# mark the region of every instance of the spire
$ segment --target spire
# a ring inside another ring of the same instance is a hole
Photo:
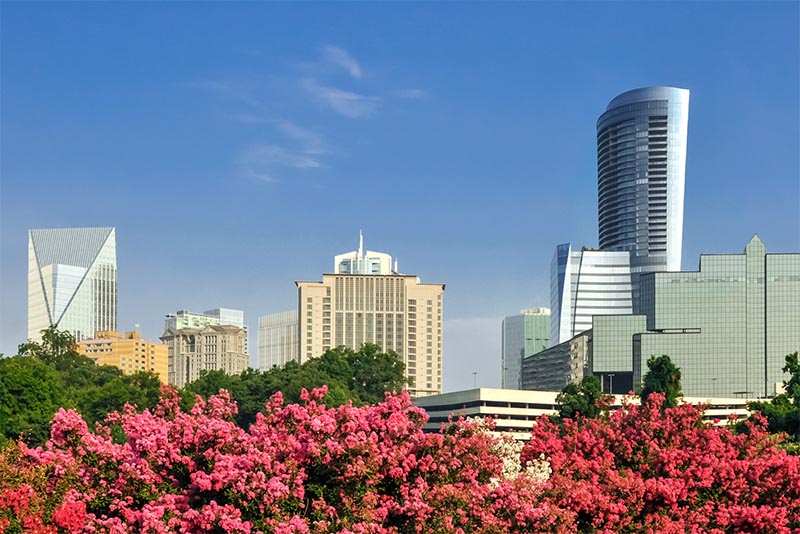
[[[394,265],[394,272],[395,274],[399,274],[398,266],[398,262],[397,258],[395,258]]]
[[[363,259],[363,234],[362,230],[359,230],[359,241],[358,258],[359,260]]]

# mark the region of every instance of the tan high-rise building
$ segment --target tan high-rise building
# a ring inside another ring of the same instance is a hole
[[[393,350],[399,355],[406,367],[406,373],[412,384],[407,388],[412,396],[419,397],[441,393],[442,387],[442,300],[445,284],[422,284],[417,276],[398,274],[388,269],[351,269],[341,274],[324,274],[322,281],[298,281],[299,362],[304,362],[311,358],[321,356],[326,350],[340,346],[358,349],[365,343],[374,343],[386,350]],[[341,258],[353,256],[352,265],[358,266],[366,263],[371,254],[379,257],[380,253],[363,253],[363,244],[358,251],[337,257],[335,267],[340,273]],[[364,274],[351,274],[353,270]],[[391,265],[391,258],[386,263]]]
[[[166,382],[168,370],[168,347],[163,344],[142,340],[141,332],[125,332],[123,336],[121,332],[113,331],[96,331],[95,338],[83,340],[78,343],[78,352],[92,359],[97,365],[112,365],[121,369],[126,374],[132,374],[139,371],[150,371],[156,373],[162,382]]]
[[[202,370],[221,370],[231,375],[236,375],[247,369],[249,364],[249,357],[246,351],[247,337],[246,329],[231,325],[210,325],[200,328],[167,329],[159,339],[168,346],[168,382],[178,388],[198,379]]]

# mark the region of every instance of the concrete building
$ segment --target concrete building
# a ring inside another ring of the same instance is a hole
[[[246,328],[244,321],[244,311],[225,308],[217,308],[200,313],[194,313],[185,309],[176,311],[175,313],[166,315],[164,329],[201,328],[211,325],[229,325],[236,326],[240,328]]]
[[[168,345],[143,340],[140,332],[127,332],[123,333],[115,331],[97,331],[93,339],[86,339],[78,342],[78,352],[90,358],[98,365],[112,365],[118,367],[126,374],[132,374],[139,371],[150,371],[156,373],[162,382],[166,384],[168,377]]]
[[[164,331],[190,328],[201,329],[207,326],[216,325],[229,325],[239,327],[247,331],[247,327],[244,322],[244,312],[240,310],[224,308],[217,308],[201,313],[194,313],[184,309],[176,311],[174,314],[169,314],[165,315]],[[245,352],[248,352],[247,339],[246,339]]]
[[[28,338],[35,341],[41,341],[41,331],[52,325],[72,333],[78,341],[90,338],[98,331],[113,331],[117,329],[117,273],[115,228],[101,228],[29,229],[28,250]]]
[[[217,325],[213,324],[198,328],[167,329],[160,339],[168,348],[168,377],[169,383],[179,388],[199,378],[201,370],[220,370],[232,375],[238,374],[248,368],[249,357],[246,351],[247,333],[245,329],[230,325]]]
[[[324,274],[321,281],[298,281],[298,308],[299,340],[298,361],[302,363],[311,358],[320,356],[328,349],[340,346],[358,349],[365,343],[374,343],[386,350],[394,350],[404,362],[411,384],[408,389],[411,395],[416,397],[440,393],[442,385],[442,301],[445,284],[422,284],[417,276],[398,274],[373,274],[369,268],[370,274]],[[361,245],[350,265],[363,265],[365,257]]]
[[[590,367],[593,374],[614,375],[614,391],[622,375],[629,374],[633,385],[640,383],[650,356],[667,354],[681,370],[684,394],[693,396],[762,397],[772,396],[781,388],[786,377],[782,371],[785,355],[800,349],[800,254],[768,254],[762,240],[756,235],[750,241],[742,254],[702,254],[698,271],[651,273],[641,276],[641,308],[644,314],[627,317],[609,317],[595,323]]]
[[[614,252],[583,249],[574,251],[568,242],[557,246],[551,265],[551,318],[550,345],[554,346],[567,341],[580,333],[592,328],[592,317],[600,315],[628,315],[632,313],[630,259],[629,252]]]
[[[688,132],[689,90],[672,87],[646,87],[625,92],[612,100],[597,122],[598,198],[599,249],[606,251],[626,251],[630,253],[634,307],[638,302],[639,277],[642,273],[680,270],[681,262],[685,177]]]
[[[258,342],[258,365],[260,370],[265,371],[275,366],[282,367],[290,360],[297,360],[299,351],[298,336],[298,315],[297,310],[283,312],[259,317]]]
[[[553,391],[526,391],[502,389],[478,388],[415,399],[414,404],[424,409],[430,417],[423,430],[430,432],[436,432],[451,419],[456,422],[460,417],[466,418],[473,417],[491,418],[496,422],[495,432],[512,432],[516,440],[525,441],[531,438],[531,430],[538,417],[557,413],[559,408],[556,399],[559,392]],[[709,405],[703,416],[704,421],[711,422],[718,419],[718,425],[725,425],[732,414],[736,414],[738,421],[750,416],[746,406],[748,400],[739,398],[684,397],[683,401],[687,403]],[[616,396],[610,408],[617,409],[622,407],[623,396]],[[631,403],[636,403],[639,399],[628,399]]]
[[[524,358],[542,350],[549,346],[550,312],[549,308],[534,308],[521,310],[519,315],[505,317],[502,323],[502,387],[510,389],[521,389],[521,363]]]
[[[589,356],[591,349],[591,329],[575,336],[569,340],[554,346],[527,356],[521,361],[521,372],[520,389],[528,390],[561,391],[566,384],[580,382],[587,372]]]

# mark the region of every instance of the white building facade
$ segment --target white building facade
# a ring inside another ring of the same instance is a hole
[[[578,334],[592,328],[592,317],[596,315],[630,315],[632,311],[632,299],[630,257],[629,252],[620,252],[589,250],[573,250],[569,242],[557,246],[551,265],[551,287],[550,346],[554,346],[569,340]]]

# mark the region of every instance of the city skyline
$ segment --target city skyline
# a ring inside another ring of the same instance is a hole
[[[295,280],[317,279],[337,251],[352,249],[353,236],[361,228],[377,250],[392,250],[404,270],[447,285],[444,322],[444,391],[472,387],[474,370],[480,385],[500,385],[500,320],[520,309],[549,305],[549,262],[556,243],[597,246],[596,120],[616,94],[647,85],[672,85],[691,89],[682,268],[694,270],[700,253],[731,253],[756,232],[776,252],[800,251],[798,131],[798,5],[793,3],[536,5],[305,6],[273,5],[2,5],[2,146],[0,193],[0,353],[13,354],[26,335],[25,244],[27,229],[108,226],[117,227],[119,331],[141,324],[144,338],[157,339],[165,312],[223,306],[244,310],[251,336],[256,335],[258,317],[296,307]],[[306,20],[309,9],[321,20],[334,16],[342,23],[330,27]],[[618,35],[604,31],[612,22],[630,29]],[[651,32],[655,20],[673,32]],[[637,42],[637,50],[622,53],[628,40]]]

